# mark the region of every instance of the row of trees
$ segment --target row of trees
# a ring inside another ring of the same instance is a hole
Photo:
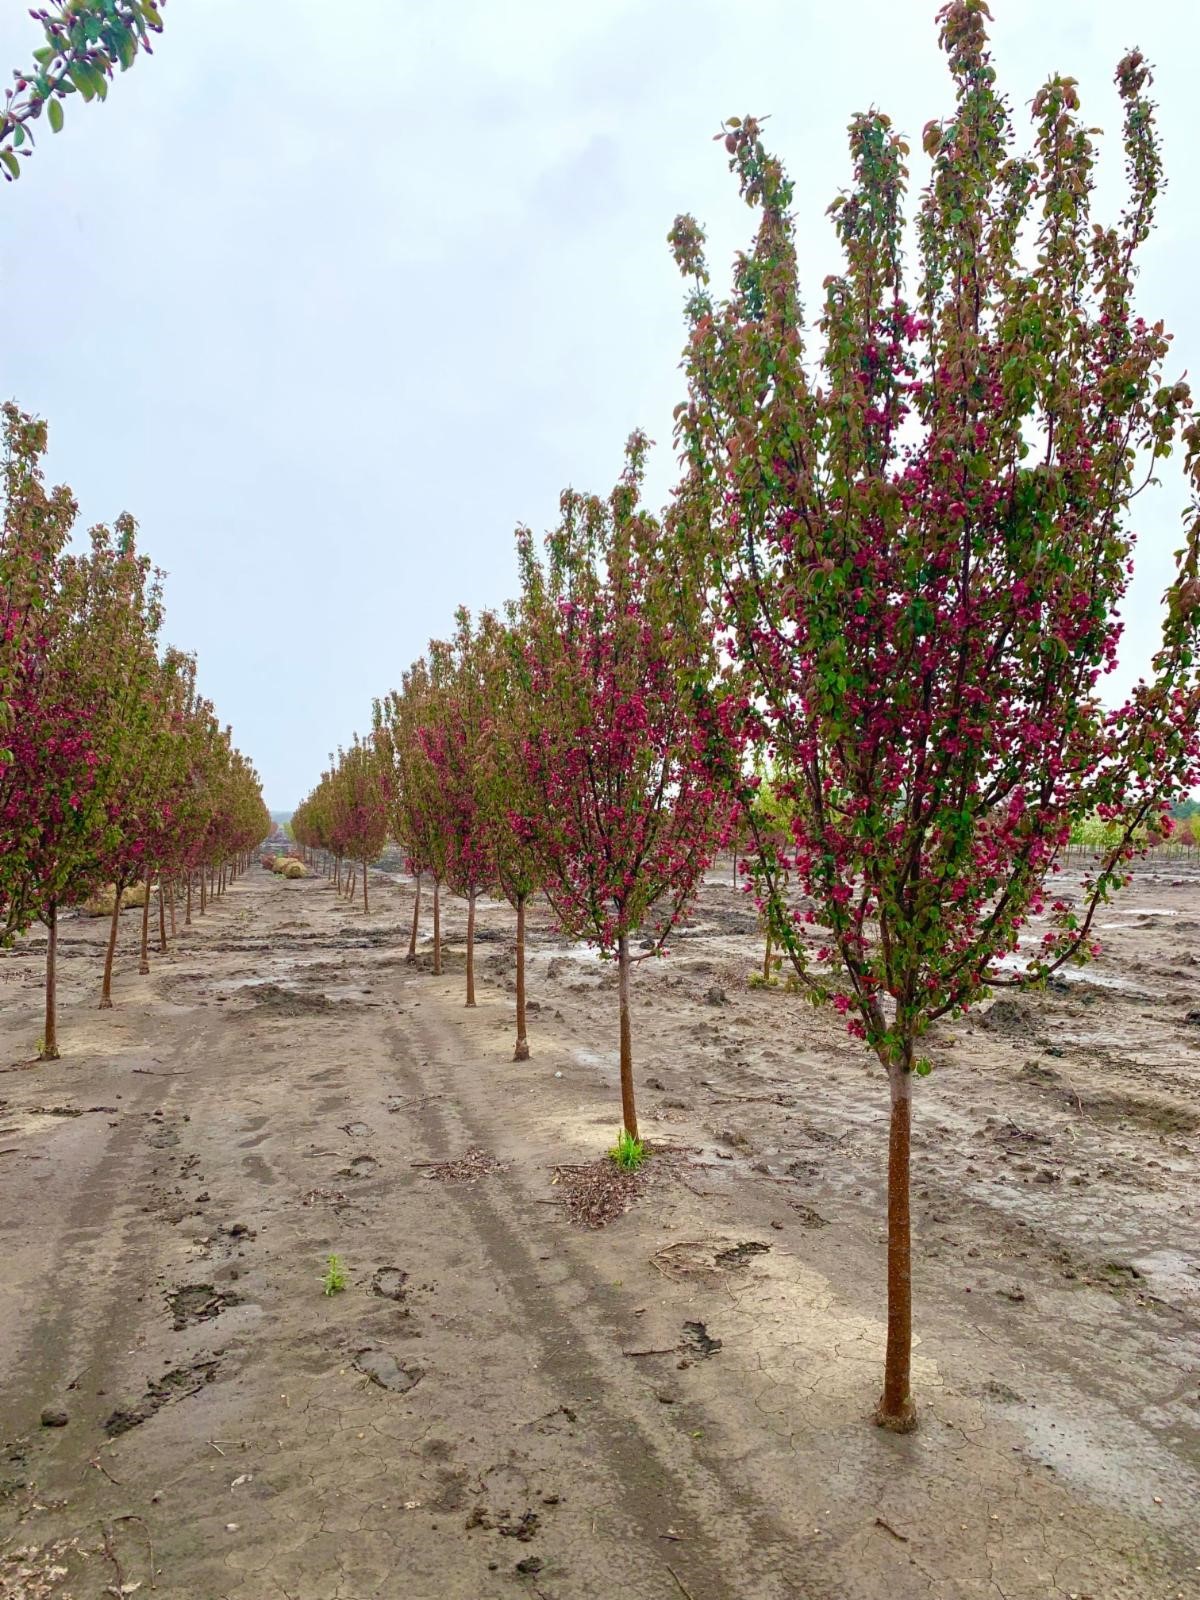
[[[60,909],[84,904],[111,885],[113,903],[99,1004],[111,1006],[114,956],[123,894],[133,883],[143,884],[141,970],[147,973],[152,886],[158,884],[160,948],[166,948],[166,904],[174,921],[175,889],[185,896],[188,922],[194,884],[205,907],[210,885],[218,892],[271,828],[256,774],[197,690],[195,658],[162,645],[161,578],[137,547],[137,527],[128,515],[92,529],[83,551],[68,548],[78,509],[69,489],[43,483],[46,426],[9,404],[3,407],[4,521],[0,547],[0,929],[6,943],[39,919],[48,928],[43,1059],[57,1058],[56,958]]]
[[[339,755],[291,820],[298,843],[330,854],[335,882],[342,881],[342,858],[361,864],[366,907],[366,868],[389,834],[402,843],[417,884],[409,955],[415,957],[422,880],[433,880],[433,972],[442,971],[440,900],[443,885],[467,900],[466,1005],[475,1005],[474,938],[478,896],[495,891],[512,903],[516,916],[517,1060],[529,1054],[525,1001],[525,910],[531,895],[544,892],[567,935],[586,940],[617,961],[622,1112],[626,1132],[637,1138],[629,985],[632,965],[660,948],[692,897],[701,874],[728,836],[737,801],[710,768],[715,727],[696,685],[714,686],[722,675],[711,631],[698,609],[684,618],[675,602],[679,574],[661,524],[639,503],[647,441],[637,434],[628,442],[626,470],[609,497],[564,493],[560,521],[540,560],[527,529],[517,535],[523,594],[503,615],[458,613],[452,638],[436,642],[404,675],[401,688],[375,704],[372,734]]]
[[[542,562],[527,531],[517,535],[523,592],[502,619],[460,620],[376,710],[374,737],[352,755],[373,781],[374,832],[354,836],[364,861],[386,818],[418,873],[467,897],[499,885],[518,908],[542,888],[567,928],[620,962],[622,1094],[627,1129],[636,1131],[628,1035],[629,942],[645,925],[658,946],[718,845],[735,825],[769,930],[813,1002],[833,1005],[876,1057],[890,1086],[887,1361],[877,1420],[894,1430],[912,1427],[909,1155],[913,1080],[931,1070],[920,1041],[934,1020],[1096,952],[1092,921],[1151,834],[1170,831],[1169,808],[1199,778],[1196,646],[1200,620],[1200,427],[1187,384],[1165,373],[1169,336],[1134,306],[1136,270],[1163,180],[1148,65],[1136,50],[1119,62],[1128,198],[1115,224],[1091,217],[1096,147],[1072,78],[1053,76],[1032,100],[1033,149],[1019,152],[988,49],[985,0],[950,0],[938,17],[955,93],[952,111],[923,130],[931,174],[915,212],[915,255],[905,250],[909,146],[881,111],[856,115],[850,127],[852,182],[830,207],[844,260],[825,282],[811,351],[798,280],[791,182],[754,118],[731,119],[720,130],[742,196],[759,220],[726,299],[714,296],[698,223],[678,217],[669,241],[688,283],[685,398],[675,413],[683,477],[663,518],[638,503],[646,440],[633,437],[626,473],[608,500],[568,493]],[[1181,446],[1192,495],[1151,672],[1116,709],[1099,692],[1116,659],[1134,539],[1128,511],[1161,460]],[[297,837],[334,853],[351,848],[330,823],[349,758],[332,769],[297,816]],[[1073,830],[1094,818],[1108,830],[1079,893],[1048,890]],[[1020,931],[1039,917],[1046,929],[1030,958]],[[763,773],[770,778],[770,808],[756,800]]]

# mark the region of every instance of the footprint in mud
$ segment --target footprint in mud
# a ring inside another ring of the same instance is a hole
[[[375,1158],[368,1155],[363,1155],[354,1158],[352,1162],[344,1168],[339,1169],[335,1175],[353,1179],[362,1179],[372,1177],[379,1167],[379,1163]]]
[[[340,1085],[343,1081],[343,1068],[335,1067],[323,1070],[310,1076],[307,1081],[312,1084],[331,1085]]]
[[[340,1126],[342,1130],[350,1136],[356,1138],[368,1137],[372,1131],[369,1125],[361,1121],[354,1121]]]
[[[679,1347],[687,1352],[685,1358],[706,1359],[722,1349],[723,1341],[709,1335],[705,1322],[699,1321],[686,1321],[683,1325],[683,1337]]]
[[[105,1421],[104,1430],[108,1438],[115,1438],[146,1421],[164,1406],[193,1394],[215,1379],[220,1364],[214,1359],[196,1361],[189,1366],[172,1369],[156,1380],[150,1382],[142,1399],[133,1405],[116,1409]]]
[[[359,1351],[355,1359],[355,1367],[373,1382],[390,1392],[406,1393],[417,1385],[425,1374],[422,1368],[415,1366],[403,1366],[384,1350],[372,1347]]]
[[[405,1298],[408,1272],[395,1267],[381,1267],[376,1270],[372,1280],[373,1294],[399,1302]]]
[[[244,1157],[242,1163],[247,1174],[264,1184],[274,1184],[276,1180],[276,1174],[269,1164],[262,1156],[256,1154]]]
[[[219,1291],[210,1283],[184,1285],[166,1295],[166,1299],[173,1317],[174,1331],[181,1331],[187,1327],[219,1316],[225,1309],[242,1303],[241,1297],[230,1291]]]

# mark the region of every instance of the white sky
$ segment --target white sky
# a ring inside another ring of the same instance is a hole
[[[562,486],[607,489],[635,424],[659,441],[652,489],[661,500],[671,480],[670,410],[681,397],[682,287],[664,240],[676,212],[692,210],[708,228],[716,287],[752,227],[713,135],[722,115],[762,113],[794,177],[809,306],[838,259],[824,208],[848,176],[844,129],[852,113],[875,102],[914,138],[914,185],[924,180],[920,128],[952,103],[929,0],[573,0],[355,0],[168,0],[165,35],[99,106],[70,100],[63,134],[44,137],[20,182],[0,192],[0,392],[50,420],[52,477],[70,482],[82,504],[81,527],[128,509],[140,520],[144,547],[166,571],[169,640],[199,653],[202,686],[262,773],[269,805],[290,808],[316,779],[332,746],[369,724],[370,698],[391,688],[431,636],[449,630],[455,604],[498,605],[514,591],[513,525],[550,526]],[[1177,367],[1197,366],[1200,106],[1194,82],[1200,22],[1196,0],[992,0],[994,59],[1023,129],[1028,99],[1053,69],[1078,77],[1088,120],[1106,129],[1101,189],[1106,217],[1120,205],[1122,160],[1113,67],[1137,43],[1155,63],[1169,184],[1143,265],[1142,310],[1175,331]],[[1127,672],[1145,662],[1186,496],[1175,464],[1138,504],[1144,562],[1131,603]],[[25,65],[40,39],[23,0],[0,0],[0,70]]]

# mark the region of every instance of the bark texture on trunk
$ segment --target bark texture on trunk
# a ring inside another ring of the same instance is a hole
[[[142,908],[141,940],[139,970],[139,975],[148,975],[150,971],[148,956],[149,946],[149,914],[152,895],[152,873],[148,870],[145,877],[145,896]]]
[[[192,900],[193,874],[189,871],[187,878],[186,903],[185,926],[190,926],[192,919]]]
[[[433,913],[433,975],[441,975],[440,906],[440,880],[435,877],[434,884]]]
[[[412,963],[416,960],[419,915],[421,898],[422,874],[418,873],[416,877],[415,895],[409,945],[406,958],[407,962]]]
[[[45,1016],[42,1046],[39,1060],[58,1060],[60,1055],[57,1043],[56,978],[57,943],[57,902],[51,901],[45,919],[48,932],[45,989]]]
[[[168,899],[170,918],[170,931],[172,939],[177,936],[176,913],[177,889],[177,880],[172,880]]]
[[[884,1388],[876,1413],[877,1424],[893,1432],[910,1432],[917,1426],[917,1415],[911,1392],[912,1304],[911,1283],[910,1168],[912,1072],[907,1064],[889,1066],[891,1101],[888,1178],[887,1329]]]
[[[623,934],[618,939],[618,962],[620,1026],[620,1078],[623,1124],[631,1138],[638,1139],[638,1128],[634,1093],[629,986],[630,962],[627,935]]]
[[[516,1015],[517,1035],[513,1060],[527,1060],[530,1054],[527,1036],[525,973],[525,896],[520,896],[516,905],[517,920],[516,941]]]
[[[476,890],[472,888],[468,897],[467,945],[466,964],[466,996],[465,1005],[472,1008],[476,1006],[474,979],[474,945],[476,898]]]
[[[200,888],[200,915],[206,914],[207,901],[206,894],[206,876],[205,869],[202,867],[199,874]]]
[[[366,860],[363,863],[363,896],[364,914],[369,914],[368,881],[368,870]]]
[[[123,885],[119,880],[115,887],[115,898],[106,952],[101,995],[98,1008],[107,1009],[112,1007],[111,990],[116,942],[117,940]]]
[[[160,953],[165,953],[168,948],[166,930],[165,899],[163,881],[160,874],[158,889],[159,946]]]

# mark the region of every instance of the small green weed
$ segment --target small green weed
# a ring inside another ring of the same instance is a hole
[[[330,1254],[327,1259],[327,1266],[323,1281],[323,1288],[325,1296],[331,1296],[344,1290],[347,1286],[347,1277],[344,1265],[337,1254]]]
[[[627,1129],[622,1128],[619,1133],[617,1143],[609,1152],[609,1156],[622,1170],[633,1171],[639,1169],[648,1157],[644,1142],[630,1135]]]

